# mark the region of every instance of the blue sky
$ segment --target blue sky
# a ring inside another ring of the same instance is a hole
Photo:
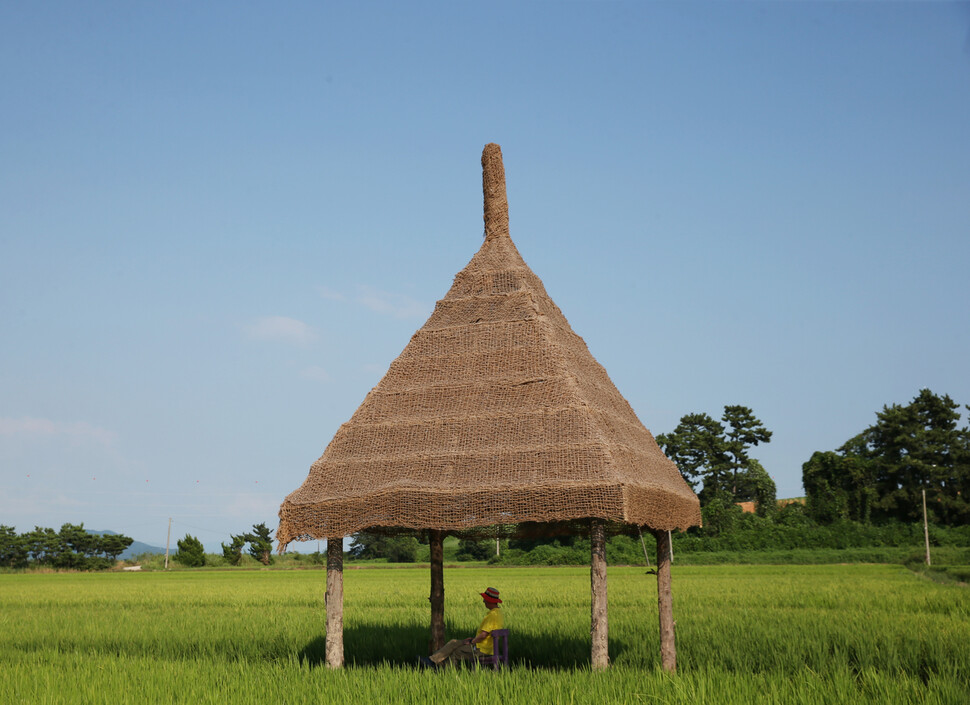
[[[884,404],[909,402],[923,386],[970,404],[970,321],[966,270],[970,251],[970,5],[941,3],[285,3],[0,3],[0,522],[23,530],[75,521],[163,545],[169,516],[176,536],[194,533],[211,549],[260,520],[275,528],[278,507],[418,328],[482,242],[480,149],[497,141],[505,154],[512,238],[558,305],[653,433],[669,432],[686,412],[720,413],[725,404],[750,405],[775,436],[755,451],[785,497],[801,494],[801,466],[815,450],[831,450],[867,426]]]

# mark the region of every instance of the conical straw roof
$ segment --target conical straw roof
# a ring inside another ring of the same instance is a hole
[[[480,250],[455,278],[452,287],[347,423],[342,425],[300,488],[287,497],[281,507],[277,538],[282,546],[295,539],[342,537],[370,527],[466,531],[479,527],[526,522],[566,522],[591,517],[660,529],[682,529],[701,523],[698,499],[595,359],[521,257],[509,236],[504,170],[499,145],[488,144],[482,156],[486,236]]]

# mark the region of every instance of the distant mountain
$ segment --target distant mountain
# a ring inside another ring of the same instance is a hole
[[[165,548],[153,546],[135,540],[119,557],[121,559],[129,559],[144,553],[150,553],[165,554]],[[89,534],[104,535],[118,535],[118,532],[107,530],[97,531],[99,530],[87,530]]]

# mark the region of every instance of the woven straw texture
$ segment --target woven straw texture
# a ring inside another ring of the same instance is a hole
[[[295,540],[342,537],[366,528],[436,529],[473,534],[476,528],[527,522],[569,522],[594,517],[622,525],[642,525],[655,529],[683,529],[700,523],[699,501],[631,408],[523,260],[509,236],[504,173],[499,145],[489,144],[482,155],[486,237],[482,247],[455,279],[452,287],[347,423],[342,425],[300,488],[288,496],[281,507],[277,538],[282,547]]]

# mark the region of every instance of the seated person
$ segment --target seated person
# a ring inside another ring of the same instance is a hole
[[[497,589],[489,587],[481,594],[485,607],[489,610],[482,621],[475,636],[460,640],[453,639],[429,657],[430,663],[436,666],[463,661],[475,661],[477,653],[489,656],[493,654],[493,640],[490,633],[494,630],[502,629],[504,624],[503,614],[499,606],[502,602]]]

